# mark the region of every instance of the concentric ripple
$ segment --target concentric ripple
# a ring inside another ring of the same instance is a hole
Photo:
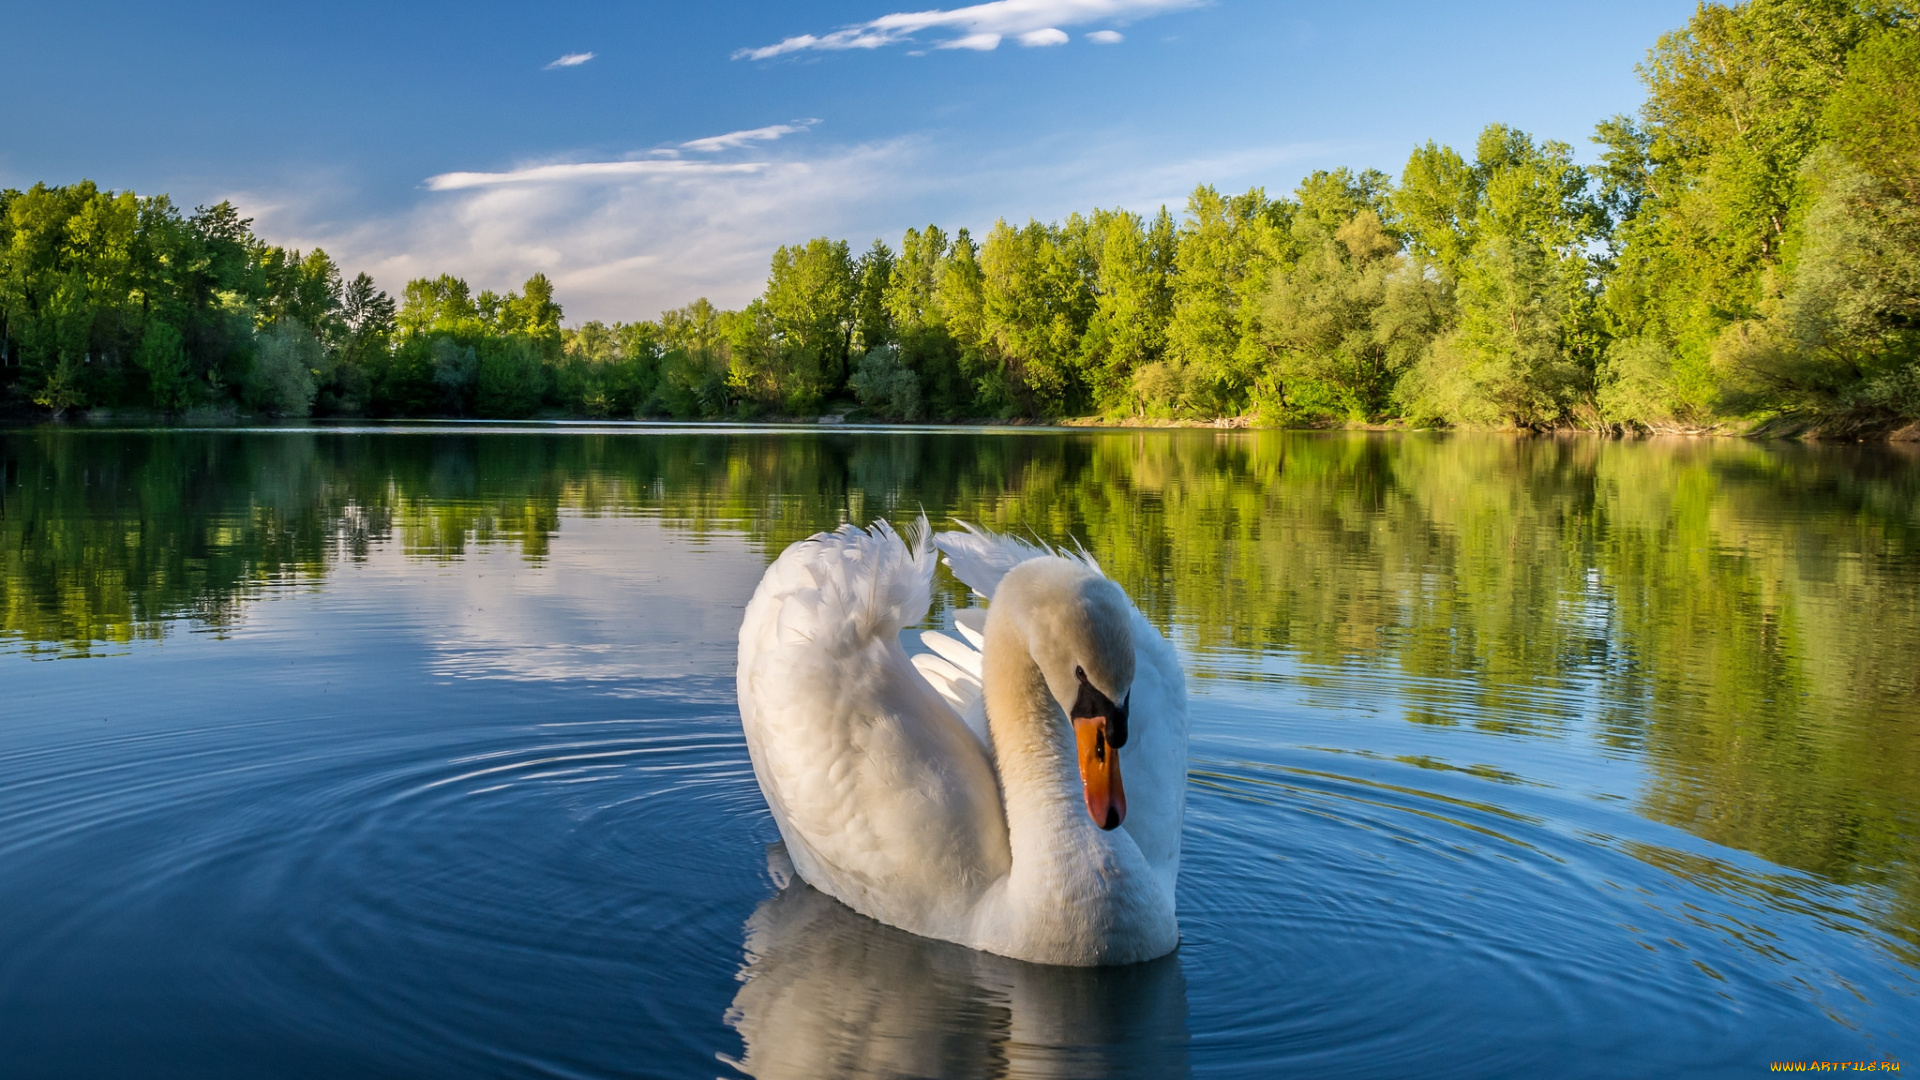
[[[1604,804],[1538,786],[1491,781],[1462,766],[1440,791],[1434,761],[1382,763],[1360,776],[1351,755],[1304,748],[1263,761],[1198,757],[1194,763],[1182,884],[1183,955],[1215,985],[1241,988],[1232,998],[1194,999],[1195,1063],[1283,1069],[1314,1061],[1369,1075],[1519,1075],[1552,1060],[1558,1075],[1655,1075],[1679,1066],[1710,1074],[1748,1072],[1757,1045],[1871,1044],[1893,1057],[1911,1035],[1919,983],[1866,913],[1807,878],[1774,874],[1767,890],[1749,889],[1733,904],[1724,883],[1748,880],[1748,871],[1712,855],[1668,849],[1572,827],[1608,819],[1625,833],[1646,833],[1645,823]],[[1834,992],[1871,984],[1878,1000],[1839,1001]]]

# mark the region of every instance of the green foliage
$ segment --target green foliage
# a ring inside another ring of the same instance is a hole
[[[659,322],[659,348],[658,373],[654,389],[640,411],[649,415],[666,415],[681,419],[723,417],[735,402],[735,390],[730,384],[730,362],[727,343],[725,314],[703,297],[688,306],[662,313]]]
[[[154,407],[166,412],[177,412],[186,407],[191,397],[191,386],[187,378],[187,360],[183,339],[179,331],[169,324],[157,318],[149,322],[134,357],[134,363],[147,374],[150,399]]]
[[[433,381],[441,396],[440,411],[453,416],[470,415],[475,403],[480,364],[476,350],[471,346],[462,346],[451,337],[443,335],[433,338],[429,344],[433,373]]]
[[[1552,425],[1563,416],[1581,389],[1582,373],[1569,357],[1563,331],[1567,317],[1564,286],[1550,253],[1537,244],[1494,236],[1477,246],[1458,284],[1458,314],[1455,328],[1435,342],[1402,389],[1410,417],[1477,426],[1542,428]]]
[[[308,415],[316,393],[315,372],[325,357],[321,344],[299,321],[288,316],[269,327],[258,339],[255,355],[244,385],[245,401],[251,406],[276,416],[301,417]]]
[[[1080,370],[1080,343],[1094,310],[1093,265],[1085,241],[1087,222],[1076,214],[1064,228],[1033,222],[1020,229],[999,221],[981,246],[979,265],[983,276],[981,343],[985,355],[1022,416],[1056,416],[1079,411],[1088,405],[1087,387]]]
[[[1689,366],[1675,351],[1656,339],[1636,338],[1612,343],[1599,378],[1597,406],[1603,420],[1617,424],[1635,424],[1656,431],[1696,431],[1711,427],[1719,386],[1710,366],[1696,361]]]
[[[1271,376],[1258,343],[1258,300],[1265,291],[1268,275],[1281,253],[1285,212],[1257,188],[1239,196],[1224,196],[1204,185],[1189,195],[1186,221],[1179,227],[1172,315],[1167,332],[1167,358],[1178,372],[1184,398],[1193,410],[1214,415],[1238,414],[1269,388]]]
[[[546,391],[546,368],[541,354],[543,342],[539,339],[520,335],[486,337],[478,345],[478,361],[474,392],[476,412],[481,416],[514,419],[530,417],[540,406]]]
[[[636,416],[651,397],[658,380],[661,348],[659,328],[653,323],[616,323],[610,327],[593,320],[575,330],[563,331],[563,358],[555,368],[556,390],[563,408],[579,416],[629,418]]]
[[[885,418],[911,421],[921,419],[923,415],[919,378],[911,368],[902,363],[898,348],[888,345],[869,349],[861,357],[850,380],[851,386],[860,404],[871,414]]]
[[[670,350],[663,359],[660,379],[655,392],[654,405],[649,411],[659,411],[678,419],[717,418],[726,414],[731,398],[727,378],[728,372],[725,360],[717,351],[683,348]]]
[[[1840,154],[1880,182],[1894,189],[1909,204],[1920,203],[1920,28],[1910,21],[1878,33],[1849,55],[1847,76],[1828,102],[1823,122]]]
[[[1400,253],[1400,242],[1386,231],[1378,210],[1366,202],[1322,203],[1323,210],[1300,214],[1293,223],[1294,245],[1300,253],[1294,265],[1276,270],[1264,301],[1261,336],[1273,356],[1276,405],[1290,418],[1371,421],[1385,417],[1398,378],[1421,354],[1447,317],[1450,299],[1439,275],[1427,273],[1427,265]],[[1312,204],[1303,190],[1302,207]]]
[[[1413,151],[1403,172],[1399,188],[1393,193],[1392,207],[1413,251],[1432,261],[1449,274],[1457,273],[1474,245],[1482,182],[1480,177],[1454,149],[1429,142]]]
[[[856,267],[847,242],[818,238],[801,245],[778,248],[773,257],[764,297],[765,312],[783,376],[774,380],[780,405],[793,412],[813,412],[828,397],[844,389],[849,371],[849,360],[855,329]]]
[[[893,253],[883,241],[876,239],[855,266],[856,290],[852,348],[863,351],[878,348],[893,342],[894,324],[887,304],[888,292],[894,275],[895,259]]]
[[[1920,399],[1912,392],[1920,372],[1920,208],[1831,149],[1822,149],[1809,161],[1805,179],[1811,201],[1788,272],[1783,296],[1764,306],[1760,317],[1731,325],[1716,344],[1728,393],[1734,405],[1828,415],[1884,413],[1898,419],[1920,418]]]
[[[1139,405],[1134,390],[1135,373],[1164,361],[1173,309],[1177,232],[1173,218],[1163,206],[1150,222],[1126,211],[1095,211],[1087,223],[1087,248],[1093,263],[1094,306],[1081,342],[1081,369],[1097,409],[1108,414],[1138,412]]]
[[[1606,283],[1603,314],[1614,336],[1657,343],[1670,354],[1673,383],[1647,384],[1624,397],[1651,402],[1684,402],[1693,422],[1788,412],[1835,416],[1853,413],[1878,362],[1856,363],[1832,352],[1838,343],[1821,330],[1841,279],[1851,276],[1837,261],[1862,250],[1860,232],[1843,222],[1845,204],[1896,230],[1897,203],[1913,204],[1891,179],[1920,122],[1911,81],[1913,21],[1899,8],[1821,0],[1751,0],[1738,6],[1703,5],[1685,27],[1664,36],[1640,71],[1650,91],[1641,126],[1603,126],[1602,135],[1634,194],[1614,228],[1615,263]],[[1850,153],[1880,169],[1887,193],[1867,199],[1836,164]],[[1656,427],[1663,417],[1655,413],[1630,419]],[[1643,382],[1655,373],[1640,363]]]

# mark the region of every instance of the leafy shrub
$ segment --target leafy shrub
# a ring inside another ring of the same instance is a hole
[[[918,420],[923,414],[919,376],[902,362],[897,348],[889,345],[870,349],[860,358],[849,381],[860,404],[878,416],[907,420]]]

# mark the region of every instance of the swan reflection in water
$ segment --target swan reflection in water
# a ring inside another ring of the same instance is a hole
[[[743,1038],[744,1052],[732,1066],[759,1080],[828,1077],[1182,1077],[1190,1075],[1185,987],[1177,953],[1144,963],[1118,967],[1080,968],[1035,965],[917,936],[864,917],[794,876],[782,844],[768,848],[769,871],[780,891],[759,906],[746,924],[746,961],[727,1021]]]

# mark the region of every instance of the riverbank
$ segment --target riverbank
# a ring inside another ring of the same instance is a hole
[[[292,419],[248,412],[232,407],[193,409],[177,414],[141,409],[97,409],[56,414],[44,408],[0,405],[0,430],[55,426],[114,428],[332,427],[346,425],[426,425],[467,424],[527,427],[546,425],[597,425],[671,428],[726,427],[777,429],[803,427],[896,428],[904,430],[1006,428],[1107,430],[1259,430],[1396,432],[1453,431],[1494,431],[1545,436],[1592,435],[1632,439],[1663,437],[1752,439],[1826,443],[1920,444],[1920,421],[1786,416],[1757,421],[1735,420],[1697,427],[1645,428],[1626,426],[1611,429],[1564,426],[1539,430],[1521,428],[1427,427],[1400,421],[1373,423],[1270,424],[1253,415],[1200,418],[1107,417],[1015,418],[983,417],[928,421],[902,421],[862,416],[857,411],[810,416],[772,416],[683,421],[665,417],[607,418],[554,413],[521,419],[452,416],[420,417],[342,416]]]

